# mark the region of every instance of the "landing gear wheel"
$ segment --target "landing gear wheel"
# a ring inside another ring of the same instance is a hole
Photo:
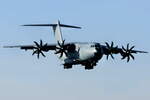
[[[85,65],[85,70],[90,70],[94,68],[93,64],[91,63],[89,63]]]
[[[71,69],[72,67],[72,65],[64,65],[64,69]]]

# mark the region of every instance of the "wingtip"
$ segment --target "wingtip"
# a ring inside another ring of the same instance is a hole
[[[11,46],[2,46],[2,48],[11,48]]]
[[[79,29],[82,29],[82,27],[79,27]]]
[[[25,25],[19,25],[22,26],[32,26],[28,24],[23,24]]]
[[[146,51],[140,51],[140,53],[149,53]]]
[[[3,46],[3,48],[14,48],[19,47],[21,46]]]
[[[22,26],[28,26],[26,25],[19,25]]]

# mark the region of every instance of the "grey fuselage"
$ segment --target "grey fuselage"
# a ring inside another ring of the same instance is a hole
[[[79,42],[75,43],[66,43],[65,46],[71,47],[73,48],[69,48],[71,49],[67,51],[67,57],[65,54],[60,58],[59,55],[61,54],[57,54],[58,56],[63,62],[63,63],[67,65],[67,64],[70,65],[80,64],[85,65],[87,63],[92,63],[96,64],[98,61],[99,60],[102,58],[103,54],[103,52],[102,45],[101,45],[98,43],[82,43]]]

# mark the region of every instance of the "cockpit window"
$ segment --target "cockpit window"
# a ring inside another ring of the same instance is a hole
[[[100,47],[100,44],[98,43],[94,43],[96,44],[91,45],[91,47]]]
[[[100,47],[100,45],[101,44],[97,43],[96,42],[95,47]]]
[[[95,45],[91,45],[91,47],[95,47]]]

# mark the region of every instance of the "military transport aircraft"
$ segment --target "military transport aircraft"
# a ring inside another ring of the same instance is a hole
[[[86,67],[84,68],[89,70],[94,68],[99,60],[104,56],[102,55],[106,55],[107,61],[109,56],[111,56],[112,59],[114,59],[113,54],[119,54],[123,57],[120,59],[127,59],[127,62],[129,62],[130,58],[135,59],[133,55],[133,54],[140,53],[148,53],[144,51],[133,50],[135,46],[129,47],[129,44],[127,44],[126,49],[123,45],[120,49],[118,46],[114,46],[114,44],[112,41],[109,45],[106,41],[104,45],[102,45],[99,43],[93,42],[95,43],[83,43],[79,42],[65,43],[65,41],[62,37],[61,27],[82,29],[81,28],[81,27],[62,24],[58,20],[56,24],[34,24],[22,25],[25,26],[45,26],[52,27],[56,41],[56,44],[51,44],[45,43],[45,45],[41,39],[39,43],[35,41],[33,45],[28,45],[10,46],[4,46],[4,48],[19,48],[25,50],[33,50],[32,56],[33,55],[37,54],[37,58],[39,58],[41,54],[44,57],[46,57],[44,53],[45,52],[47,52],[51,50],[54,50],[59,59],[63,62],[64,68],[67,69],[72,68],[72,65],[75,65],[80,64]]]

